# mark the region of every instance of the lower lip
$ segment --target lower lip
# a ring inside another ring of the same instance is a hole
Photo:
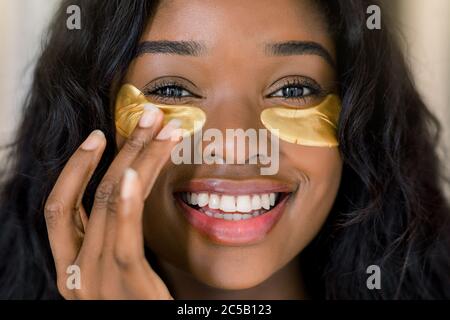
[[[177,201],[181,207],[184,214],[191,225],[201,233],[205,235],[214,242],[226,245],[233,245],[254,244],[264,239],[264,238],[274,226],[281,216],[284,211],[288,197],[286,194],[283,199],[271,210],[259,216],[244,220],[234,221],[211,217],[189,206],[177,196]]]

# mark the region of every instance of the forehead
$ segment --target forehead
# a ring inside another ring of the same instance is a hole
[[[221,48],[235,49],[259,46],[272,41],[307,40],[319,42],[334,55],[334,48],[331,38],[327,32],[326,24],[320,11],[311,1],[300,0],[190,0],[162,0],[158,6],[155,14],[143,33],[142,40],[192,40],[202,42],[210,49]]]

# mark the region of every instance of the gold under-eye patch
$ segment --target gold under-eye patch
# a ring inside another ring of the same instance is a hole
[[[137,125],[140,118],[144,110],[144,105],[149,103],[160,109],[164,114],[163,125],[167,124],[172,119],[177,119],[181,121],[181,125],[180,129],[184,129],[184,135],[186,136],[194,133],[194,131],[202,128],[206,120],[206,115],[200,108],[186,105],[166,105],[156,104],[148,101],[145,95],[137,88],[130,84],[124,84],[119,91],[116,98],[115,109],[115,120],[116,128],[119,134],[127,138],[129,137]]]
[[[313,107],[302,109],[286,107],[275,107],[266,109],[261,113],[260,118],[265,127],[270,131],[275,134],[274,129],[279,129],[278,134],[279,138],[285,141],[306,146],[327,147],[334,147],[339,145],[337,138],[337,127],[341,106],[341,101],[337,95],[330,94],[318,105]]]
[[[262,122],[267,129],[276,135],[274,129],[278,129],[278,135],[280,139],[288,142],[307,146],[326,147],[334,147],[339,145],[337,138],[337,127],[341,106],[340,98],[336,95],[328,95],[323,102],[316,106],[303,109],[288,107],[274,107],[263,110],[260,116]],[[127,138],[130,136],[137,124],[144,110],[144,104],[150,103],[140,90],[130,84],[124,84],[119,91],[116,99],[115,108],[115,122],[118,133]],[[181,122],[181,129],[185,129],[185,135],[189,135],[202,128],[206,120],[206,114],[199,108],[194,106],[184,105],[164,105],[152,103],[151,104],[163,111],[164,115],[163,125],[167,123],[172,119],[179,119]]]

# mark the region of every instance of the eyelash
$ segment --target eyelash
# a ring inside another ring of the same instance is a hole
[[[273,97],[280,98],[291,101],[300,101],[305,102],[306,98],[314,96],[320,96],[323,94],[323,90],[321,88],[314,80],[306,78],[301,80],[296,78],[294,79],[290,79],[286,80],[284,84],[272,92],[272,93],[266,96],[269,97]],[[304,94],[299,97],[286,97],[274,96],[274,94],[278,92],[288,88],[295,88],[305,90],[305,89],[311,91],[307,94]]]
[[[184,98],[201,98],[197,95],[193,94],[188,90],[181,84],[174,81],[164,81],[157,83],[148,88],[144,88],[143,91],[144,95],[149,96],[151,96],[157,100],[166,101],[166,100],[179,101],[183,99]],[[174,97],[170,97],[162,95],[161,93],[156,93],[160,90],[164,89],[168,89],[169,88],[175,89],[177,90],[184,91],[188,92],[189,95],[179,97],[179,96]]]
[[[270,94],[265,97],[270,98],[279,98],[291,101],[300,101],[305,102],[306,98],[313,96],[320,96],[323,92],[321,88],[314,80],[305,78],[301,80],[297,79],[292,79],[286,80],[284,84],[275,90]],[[201,97],[192,93],[188,90],[181,84],[175,81],[163,81],[150,86],[152,87],[144,88],[143,91],[144,95],[153,97],[154,99],[162,101],[179,101],[185,98],[199,98]],[[297,97],[292,97],[274,96],[274,94],[281,90],[287,89],[288,88],[295,88],[305,90],[305,89],[310,91],[308,94]],[[168,89],[170,88],[174,90],[186,91],[189,95],[181,96],[168,96],[158,92],[159,90]]]

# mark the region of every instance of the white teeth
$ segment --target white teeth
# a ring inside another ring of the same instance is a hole
[[[252,211],[250,196],[246,195],[242,196],[238,196],[236,202],[236,211],[241,212],[248,212]]]
[[[224,211],[225,212],[235,212],[236,210],[235,198],[234,196],[224,195],[221,198],[220,206],[220,210]]]
[[[269,210],[270,208],[270,201],[269,196],[268,194],[264,194],[262,195],[261,196],[261,204],[264,209]]]
[[[198,206],[203,207],[209,204],[209,198],[208,193],[199,193],[198,196],[197,200],[198,202]]]
[[[233,215],[235,214],[223,214],[223,218],[226,220],[233,220]]]
[[[253,195],[251,201],[252,210],[257,210],[261,209],[261,199],[259,195]]]
[[[205,214],[208,216],[212,217],[214,214],[209,211],[205,211]]]
[[[197,205],[198,203],[198,195],[195,193],[191,193],[190,202],[191,205]]]
[[[238,221],[242,219],[242,214],[233,214],[233,219],[234,221]]]
[[[234,213],[233,214],[229,213],[223,214],[219,213],[215,213],[206,209],[201,211],[210,217],[218,218],[226,220],[230,220],[236,221],[249,219],[253,217],[259,216],[262,212],[255,212],[255,214],[250,214],[242,213],[244,214]]]
[[[207,192],[196,193],[184,192],[181,195],[182,200],[191,205],[197,205],[204,209],[201,211],[209,216],[217,218],[222,218],[228,220],[243,220],[258,216],[259,215],[265,213],[266,210],[270,210],[275,204],[278,194],[276,193],[271,193],[251,195],[237,195],[239,196],[228,195],[208,194]],[[226,213],[216,213],[212,211],[207,211],[210,209],[217,209]]]
[[[269,194],[270,206],[274,206],[276,198],[276,194],[275,193],[271,193]]]
[[[220,207],[220,197],[216,194],[211,194],[209,197],[209,205],[208,203],[209,208],[214,209],[219,209]]]

